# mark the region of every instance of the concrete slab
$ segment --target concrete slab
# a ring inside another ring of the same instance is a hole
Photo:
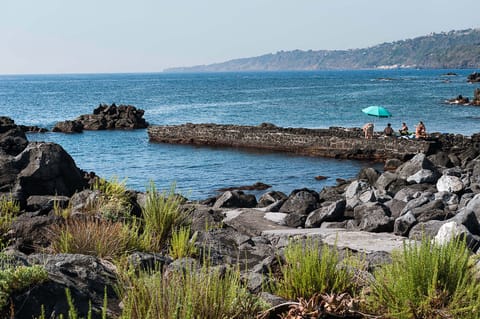
[[[317,237],[325,243],[331,245],[335,245],[339,248],[347,248],[351,250],[368,253],[379,252],[390,252],[397,249],[402,249],[404,241],[409,241],[409,238],[394,235],[389,233],[374,233],[358,231],[350,231],[343,229],[330,229],[312,228],[310,229],[299,229],[265,230],[261,234],[271,239],[278,238],[286,238],[301,236],[308,236]]]

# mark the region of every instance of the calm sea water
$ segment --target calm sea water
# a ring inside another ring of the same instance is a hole
[[[428,131],[459,133],[468,135],[480,131],[480,107],[443,105],[444,100],[460,94],[471,97],[476,86],[466,82],[466,76],[474,70],[378,70],[374,71],[344,71],[198,74],[104,74],[0,76],[0,114],[13,118],[17,123],[52,128],[55,123],[89,113],[100,103],[132,104],[145,110],[145,117],[151,124],[222,123],[257,125],[265,121],[287,127],[325,128],[332,126],[357,127],[372,119],[362,113],[361,109],[370,105],[383,105],[394,114],[390,119],[375,119],[376,128],[380,130],[390,121],[396,130],[404,120],[412,129],[421,119],[425,123]],[[318,190],[327,185],[334,184],[336,178],[352,178],[361,167],[373,165],[369,163],[293,156],[275,153],[253,152],[225,149],[156,144],[149,143],[146,130],[128,131],[87,132],[71,135],[55,133],[29,134],[29,140],[58,142],[70,153],[80,168],[107,178],[115,176],[121,179],[127,178],[129,188],[143,190],[151,179],[161,189],[165,189],[175,182],[178,190],[191,198],[199,199],[214,195],[219,188],[252,184],[258,181],[273,185],[272,189],[288,193],[296,188],[307,187]],[[315,181],[317,175],[329,176],[326,181]],[[455,71],[459,76],[444,76],[449,71]]]

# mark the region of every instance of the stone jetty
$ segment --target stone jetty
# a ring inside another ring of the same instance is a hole
[[[149,141],[161,143],[201,145],[228,147],[250,148],[293,153],[301,155],[348,159],[372,160],[381,161],[392,158],[403,160],[411,158],[417,153],[434,154],[441,146],[441,141],[437,138],[425,140],[417,140],[377,136],[376,138],[367,140],[363,138],[363,134],[361,128],[351,128],[331,127],[327,129],[284,128],[265,123],[258,126],[221,125],[215,124],[194,124],[188,123],[183,125],[165,126],[152,126],[148,128]]]

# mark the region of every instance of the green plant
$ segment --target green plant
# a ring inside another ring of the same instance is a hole
[[[388,314],[389,318],[472,318],[477,318],[480,311],[480,285],[476,277],[470,261],[470,254],[464,240],[454,240],[442,245],[436,244],[424,238],[420,243],[404,244],[403,251],[392,254],[392,263],[385,266],[375,272],[375,283],[372,288],[372,293],[369,303],[375,311]]]
[[[67,301],[68,307],[69,305],[67,316],[68,319],[79,319],[78,312],[75,306],[74,301],[69,288],[65,288],[65,293]],[[104,297],[101,315],[101,319],[107,319],[107,300],[108,302],[106,289],[105,287],[104,292]],[[87,315],[87,319],[92,319],[93,317],[92,305],[90,301]],[[43,304],[41,307],[41,315],[38,319],[46,319],[45,308]],[[61,314],[57,318],[57,315],[55,318],[63,319],[65,315]]]
[[[53,205],[54,214],[57,216],[62,217],[65,219],[67,219],[70,217],[72,209],[71,203],[69,203],[68,207],[64,208],[62,208],[59,201],[58,200],[54,200]]]
[[[104,217],[113,221],[117,221],[118,219],[127,217],[131,209],[131,205],[127,191],[126,184],[126,179],[119,181],[117,177],[114,176],[108,181],[102,178],[97,178],[93,184],[91,189],[99,191],[101,195],[92,210],[100,212]]]
[[[12,221],[13,221],[20,211],[20,205],[18,201],[14,199],[10,193],[9,195],[5,195],[0,198],[0,234],[2,235],[6,233],[10,229]]]
[[[284,249],[285,261],[280,267],[280,277],[273,287],[274,292],[283,297],[290,300],[296,300],[300,298],[308,299],[316,294],[349,292],[353,294],[355,287],[352,271],[347,268],[349,267],[340,266],[340,259],[337,250],[326,245],[320,246],[319,242],[308,238],[304,241],[291,241]]]
[[[253,318],[262,307],[247,290],[241,282],[239,269],[229,269],[223,273],[219,270],[205,266],[199,269],[187,268],[182,271],[174,271],[166,276],[158,271],[148,272],[142,271],[138,273],[133,271],[125,272],[122,279],[122,287],[119,292],[123,298],[124,309],[120,318],[129,319],[194,319],[198,318],[207,319],[228,318],[233,319]]]
[[[184,200],[182,197],[175,194],[175,186],[173,185],[168,192],[158,193],[153,182],[151,182],[147,192],[147,196],[145,206],[142,210],[143,220],[143,240],[150,251],[160,251],[167,246],[168,242],[173,230],[184,225],[189,212],[181,207]]]
[[[173,231],[171,241],[171,245],[169,251],[170,256],[175,259],[186,257],[191,257],[197,254],[197,249],[195,243],[197,237],[197,233],[194,233],[190,238],[190,227],[181,227],[177,230]]]
[[[29,287],[47,280],[48,275],[44,267],[37,265],[29,266],[17,265],[10,256],[5,255],[4,253],[0,253],[0,309],[2,309],[8,304],[8,300],[11,294],[16,291],[20,291]]]
[[[126,225],[120,222],[115,222],[93,217],[85,218],[70,218],[63,224],[51,226],[51,248],[54,253],[75,253],[93,255],[103,258],[107,258],[111,259],[127,253],[132,250],[141,248],[141,242],[138,236],[136,224],[132,223]]]

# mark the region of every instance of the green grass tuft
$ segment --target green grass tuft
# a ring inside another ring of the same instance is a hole
[[[326,245],[320,245],[318,241],[308,238],[304,241],[292,241],[284,248],[285,262],[280,268],[281,275],[279,279],[274,285],[273,289],[275,293],[289,300],[308,299],[316,294],[349,292],[353,294],[355,287],[352,272],[348,268],[340,265],[340,259],[337,250]]]
[[[476,278],[470,259],[470,253],[464,241],[460,240],[454,240],[441,246],[425,239],[420,243],[405,244],[403,250],[392,255],[392,263],[386,265],[375,272],[375,283],[372,288],[372,292],[369,303],[376,312],[386,314],[390,318],[406,319],[411,318],[451,318],[478,319],[480,311],[480,284]]]
[[[182,204],[184,200],[181,196],[175,194],[175,188],[173,185],[168,192],[158,193],[156,187],[152,181],[147,192],[147,197],[145,206],[142,210],[143,220],[143,237],[145,245],[149,250],[158,252],[167,247],[170,238],[174,229],[184,226],[189,212],[182,208]]]
[[[183,271],[177,271],[170,273],[166,276],[158,271],[150,272],[130,272],[123,277],[122,292],[124,308],[120,319],[194,319],[198,318],[209,319],[227,318],[232,319],[246,319],[254,318],[258,311],[262,310],[260,305],[247,290],[240,280],[240,271],[230,268],[225,272],[205,266],[200,269],[187,268]]]
[[[177,230],[173,231],[172,235],[170,248],[169,253],[172,258],[177,259],[185,257],[194,257],[197,253],[197,249],[195,245],[196,238],[197,236],[197,232],[190,237],[191,230],[190,232],[190,227],[181,227]]]

